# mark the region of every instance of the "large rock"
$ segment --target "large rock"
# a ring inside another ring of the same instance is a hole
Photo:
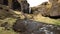
[[[23,11],[25,13],[29,13],[29,2],[28,4],[27,0],[16,0],[20,3],[21,7],[21,11]]]
[[[25,13],[29,13],[29,2],[28,4],[27,0],[1,0],[0,3],[1,4],[9,6],[9,8],[16,10],[17,10],[21,11]]]
[[[35,10],[33,10],[35,14],[36,12],[35,11],[37,11],[37,13],[40,13],[44,16],[53,17],[59,17],[60,15],[60,1],[58,0],[49,0],[49,2],[45,2],[38,6],[34,8],[33,6],[33,9]]]
[[[45,2],[40,5],[36,7],[32,7],[33,13],[39,13],[44,16],[47,16],[49,14],[48,11],[49,10],[51,6],[48,2]]]
[[[17,32],[20,32],[22,34],[60,34],[60,27],[55,25],[47,24],[41,22],[31,21],[33,20],[28,20],[24,19],[26,20],[19,20],[21,19],[17,20],[15,24],[13,26],[13,30]]]
[[[49,11],[51,17],[52,16],[60,16],[60,3],[57,2],[60,0],[50,0],[50,1],[52,4],[52,6]]]

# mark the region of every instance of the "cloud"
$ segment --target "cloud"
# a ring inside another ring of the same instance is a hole
[[[27,0],[30,5],[30,7],[33,7],[39,5],[44,2],[49,1],[47,0]]]

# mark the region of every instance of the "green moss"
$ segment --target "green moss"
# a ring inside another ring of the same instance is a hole
[[[6,30],[2,27],[0,27],[0,34],[19,34],[17,33],[12,30]]]
[[[5,30],[5,27],[0,27],[0,34],[19,34],[15,32],[11,29],[13,28],[10,28],[10,30]],[[1,21],[0,24],[7,22],[8,22],[9,26],[9,27],[13,27],[12,26],[16,20],[17,19],[11,18],[7,18],[3,20],[0,20]]]

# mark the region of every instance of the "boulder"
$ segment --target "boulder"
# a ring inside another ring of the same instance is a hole
[[[23,11],[25,13],[29,13],[29,2],[28,4],[27,0],[16,0],[20,3],[21,7],[21,11]]]
[[[56,34],[60,34],[60,26],[58,26],[51,24],[46,24],[42,22],[33,21],[33,20],[24,19],[20,20],[22,19],[18,19],[15,23],[12,28],[13,28],[13,30],[22,34],[53,34],[51,33]]]

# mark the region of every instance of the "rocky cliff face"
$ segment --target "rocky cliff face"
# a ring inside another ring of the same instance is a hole
[[[48,18],[48,17],[43,17],[45,16],[49,16],[49,17],[54,16],[59,16],[60,14],[60,9],[59,11],[60,7],[60,0],[58,1],[56,1],[55,3],[55,0],[51,0],[51,1],[49,2],[45,2],[40,5],[36,7],[32,7],[32,10],[30,10],[34,13],[32,14],[26,14],[29,12],[25,13],[22,11],[20,11],[16,10],[16,11],[12,9],[9,7],[10,5],[9,6],[3,5],[0,4],[0,34],[13,34],[11,33],[16,34],[18,34],[17,32],[18,32],[19,30],[19,34],[53,34],[60,34],[60,26],[56,26],[59,25],[60,25],[60,20]],[[27,7],[28,9],[27,5],[26,7],[26,3],[25,5],[22,6],[25,6],[23,9],[25,9]],[[17,5],[15,5],[15,4],[11,7],[15,6],[19,6]],[[15,1],[13,2],[17,4]],[[54,3],[51,2],[52,1],[53,1]],[[25,2],[21,3],[24,4],[24,3]],[[18,9],[17,7],[16,9]],[[16,31],[17,31],[16,33],[15,30]],[[20,3],[19,2],[19,4],[20,4]],[[20,8],[19,7],[19,9],[20,9]],[[43,16],[42,17],[42,15],[43,15]],[[14,31],[13,31],[13,30],[14,30]]]
[[[29,13],[29,2],[28,4],[27,0],[1,0],[0,3],[0,4],[8,6],[12,9],[14,10],[18,10],[24,12],[25,13]]]
[[[45,2],[40,5],[36,7],[35,7],[35,9],[34,9],[36,11],[37,10],[37,14],[38,12],[41,13],[43,16],[56,17],[60,16],[60,10],[59,10],[60,9],[60,0],[49,0],[49,2]],[[36,10],[35,9],[36,9]]]

